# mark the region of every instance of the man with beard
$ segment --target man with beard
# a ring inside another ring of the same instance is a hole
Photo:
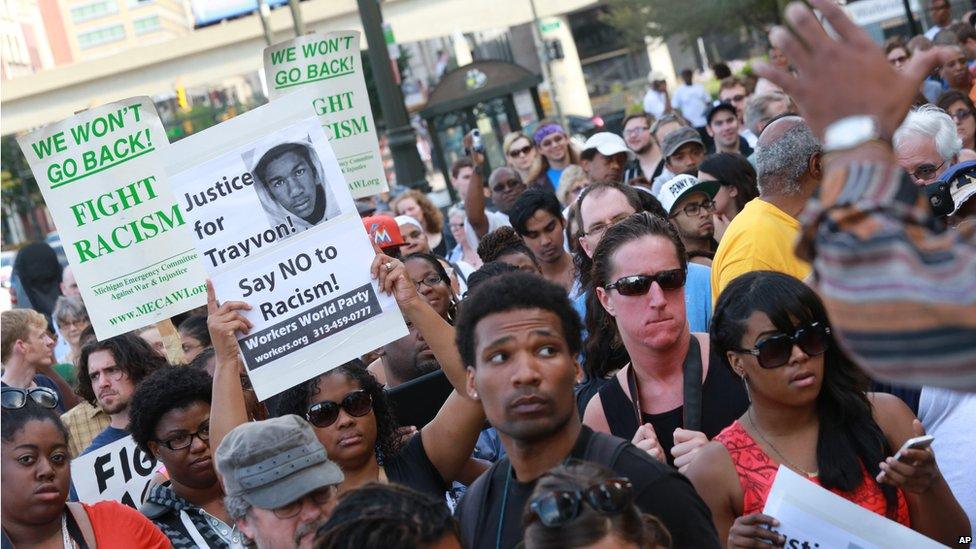
[[[344,479],[342,471],[328,456],[310,423],[295,415],[286,415],[273,419],[242,424],[230,431],[223,439],[215,453],[216,467],[222,478],[227,512],[250,545],[262,549],[311,548],[317,531],[328,519],[337,502],[338,486]]]
[[[721,185],[716,181],[700,181],[694,176],[683,174],[676,177],[664,185],[659,196],[662,205],[668,213],[668,221],[676,230],[686,250],[689,262],[710,266],[716,244],[714,238],[714,225],[711,217],[715,210],[714,197]]]
[[[553,193],[539,189],[529,189],[522,194],[515,203],[511,211],[511,222],[514,229],[533,253],[539,263],[543,277],[565,289],[573,299],[579,292],[572,256],[565,249],[565,222],[559,201]],[[622,163],[615,163],[617,168],[622,167]],[[622,142],[619,136],[613,136]],[[603,156],[601,152],[595,156]]]
[[[593,135],[586,141],[580,155],[580,164],[591,183],[621,182],[624,168],[627,162],[634,159],[634,153],[628,149],[626,144],[620,136],[609,132],[601,132]]]
[[[83,347],[79,361],[78,384],[77,393],[87,401],[98,406],[111,418],[109,426],[94,438],[90,446],[81,453],[83,455],[128,436],[129,416],[130,407],[137,385],[152,372],[166,365],[166,360],[141,338],[131,332],[102,341],[91,341]]]
[[[631,115],[624,119],[623,128],[623,137],[628,147],[637,157],[625,167],[623,182],[629,182],[633,179],[643,177],[647,182],[647,187],[661,172],[663,166],[661,150],[657,141],[651,131],[653,125],[652,118],[644,113]]]
[[[707,114],[707,124],[706,128],[709,136],[713,137],[713,143],[711,153],[719,153],[724,152],[741,154],[746,157],[752,154],[753,150],[746,141],[746,139],[740,136],[740,124],[735,107],[729,103],[719,103],[711,108]]]
[[[418,329],[407,320],[408,334],[383,346],[379,358],[372,362],[367,368],[377,380],[388,388],[392,388],[412,380],[425,374],[438,370],[440,366],[429,346]]]
[[[700,163],[705,159],[705,147],[698,131],[689,127],[681,127],[668,134],[663,140],[662,147],[665,160],[666,173],[655,179],[652,191],[656,196],[664,184],[676,175],[685,173],[692,175],[696,175]]]
[[[521,517],[538,478],[570,457],[602,464],[633,483],[635,505],[643,512],[657,516],[671,533],[675,547],[720,547],[708,508],[683,476],[626,441],[590,430],[580,423],[572,388],[581,371],[576,359],[581,349],[580,321],[561,288],[530,274],[512,273],[491,279],[478,286],[462,307],[456,328],[457,347],[468,372],[467,396],[481,402],[489,423],[497,429],[508,454],[471,485],[457,511],[465,547],[480,549],[518,546],[524,534]]]

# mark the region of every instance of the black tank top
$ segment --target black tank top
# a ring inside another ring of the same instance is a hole
[[[714,356],[710,356],[708,369],[702,388],[702,432],[711,439],[745,413],[749,403],[742,381],[731,372],[730,368]],[[632,402],[621,386],[618,378],[614,377],[599,390],[600,399],[607,422],[613,435],[628,440],[632,439],[638,427]],[[683,405],[672,410],[656,414],[643,413],[643,421],[652,425],[669,464],[674,465],[670,449],[674,446],[673,433],[675,429],[683,426]]]

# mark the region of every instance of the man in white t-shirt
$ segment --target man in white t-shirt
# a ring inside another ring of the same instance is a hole
[[[673,108],[679,110],[684,118],[688,120],[694,128],[701,128],[706,126],[705,114],[708,108],[711,98],[702,85],[692,82],[693,74],[692,69],[686,69],[681,72],[681,76],[684,82],[674,93],[671,104]]]
[[[930,0],[928,8],[933,24],[923,35],[930,40],[934,40],[935,36],[942,30],[948,27],[951,22],[951,8],[949,0]]]
[[[496,168],[489,177],[488,181],[492,202],[498,211],[487,210],[480,171],[483,167],[483,157],[477,155],[476,162],[464,200],[466,216],[465,225],[465,233],[472,248],[476,249],[481,238],[485,235],[502,226],[511,226],[507,214],[526,186],[516,170],[505,166]]]
[[[670,111],[670,106],[665,75],[659,71],[652,71],[648,77],[650,86],[643,99],[643,107],[645,112],[657,118]]]

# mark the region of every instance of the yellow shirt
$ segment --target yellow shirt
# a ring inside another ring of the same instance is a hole
[[[749,202],[731,222],[722,238],[712,263],[711,278],[712,303],[714,308],[719,295],[729,282],[741,275],[752,271],[765,270],[777,271],[804,280],[811,272],[810,264],[797,258],[793,250],[800,233],[800,225],[798,221],[772,204],[757,198]]]

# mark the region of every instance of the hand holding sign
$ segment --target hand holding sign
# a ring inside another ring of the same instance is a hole
[[[236,332],[247,334],[254,325],[238,311],[250,310],[251,306],[247,303],[242,301],[232,301],[219,305],[216,298],[212,282],[208,279],[206,283],[207,291],[207,303],[208,315],[207,324],[215,354],[219,357],[229,357],[238,355],[238,346]]]
[[[393,296],[401,307],[405,308],[415,304],[422,299],[415,284],[410,279],[402,262],[378,252],[371,266],[371,276],[377,280],[381,291]]]
[[[771,545],[775,547],[782,547],[786,541],[786,537],[768,528],[779,526],[779,521],[772,517],[761,513],[754,513],[749,515],[737,517],[729,531],[727,543],[727,549],[740,548],[767,547]]]

